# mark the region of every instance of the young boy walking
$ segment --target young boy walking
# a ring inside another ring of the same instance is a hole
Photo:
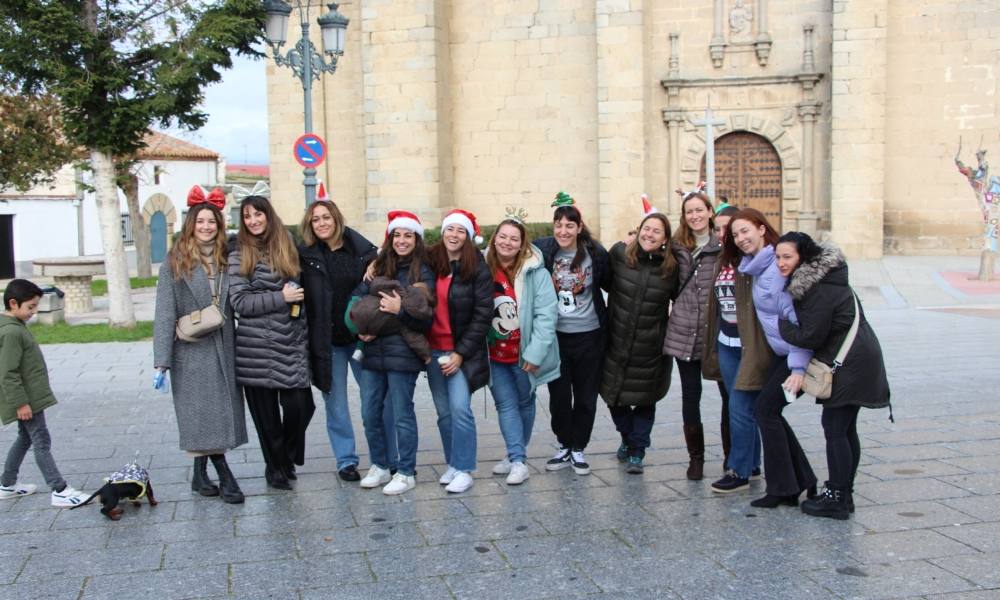
[[[29,495],[37,491],[34,484],[19,484],[17,480],[19,469],[28,450],[33,447],[36,463],[51,490],[51,504],[56,507],[71,507],[82,503],[87,496],[69,486],[60,474],[50,453],[51,439],[45,423],[44,410],[57,403],[50,387],[46,365],[40,347],[25,324],[36,314],[43,292],[37,285],[25,279],[15,279],[9,283],[3,297],[5,311],[0,317],[0,420],[4,425],[18,420],[18,436],[9,450],[0,479],[0,500]]]

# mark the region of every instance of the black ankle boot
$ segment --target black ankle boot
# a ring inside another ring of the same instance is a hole
[[[801,511],[812,516],[832,518],[839,520],[845,520],[849,518],[850,513],[846,498],[845,489],[841,486],[836,486],[827,481],[825,490],[815,498],[807,500],[801,504]]]
[[[267,465],[265,469],[265,478],[267,485],[275,489],[284,490],[293,490],[288,478],[282,469],[272,467],[271,465]]]
[[[223,454],[210,455],[210,457],[219,477],[220,489],[222,498],[225,503],[236,504],[243,503],[245,498],[240,488],[236,479],[230,470]]]
[[[191,484],[192,491],[196,492],[203,496],[210,497],[218,496],[220,492],[219,487],[212,482],[208,476],[207,470],[208,456],[199,456],[194,458],[194,463]]]
[[[767,494],[763,497],[750,502],[752,507],[761,508],[776,508],[781,505],[794,506],[798,506],[798,496],[780,496]]]

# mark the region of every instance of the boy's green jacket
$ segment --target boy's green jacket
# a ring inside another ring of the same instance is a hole
[[[37,413],[56,404],[56,399],[50,387],[47,369],[40,347],[24,323],[12,316],[0,314],[0,420],[5,425],[16,420],[16,411],[21,406],[29,404],[33,413]]]

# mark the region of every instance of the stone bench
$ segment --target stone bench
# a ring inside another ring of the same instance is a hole
[[[75,257],[35,259],[33,263],[36,275],[53,277],[55,286],[61,289],[65,294],[64,300],[66,314],[72,314],[93,312],[93,300],[91,290],[91,284],[94,275],[101,275],[105,273],[104,256],[81,256]]]

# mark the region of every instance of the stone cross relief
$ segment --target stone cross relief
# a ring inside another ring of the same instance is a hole
[[[977,150],[976,155],[977,164],[975,168],[965,165],[960,158],[962,143],[960,138],[958,151],[954,159],[955,164],[961,174],[965,176],[973,190],[979,207],[981,211],[984,224],[984,243],[981,255],[980,266],[978,277],[979,281],[992,281],[995,261],[998,251],[998,227],[1000,227],[1000,177],[989,175],[989,165],[986,159],[986,150],[981,148]]]

